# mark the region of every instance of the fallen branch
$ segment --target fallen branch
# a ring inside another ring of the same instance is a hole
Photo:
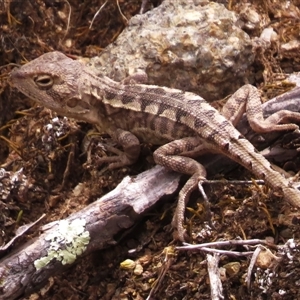
[[[80,211],[71,215],[66,219],[50,223],[42,228],[43,233],[34,240],[31,240],[21,248],[17,250],[0,261],[0,299],[15,299],[21,295],[28,294],[41,287],[46,283],[49,277],[61,272],[75,262],[77,258],[97,250],[106,248],[116,244],[115,236],[125,231],[136,223],[141,217],[143,213],[152,207],[164,196],[173,194],[178,187],[180,175],[158,166],[142,173],[135,178],[126,177],[114,190]]]

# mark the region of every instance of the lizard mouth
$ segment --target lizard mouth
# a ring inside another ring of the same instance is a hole
[[[27,91],[26,86],[28,86],[28,82],[25,83],[26,78],[28,81],[28,77],[26,72],[20,72],[20,68],[14,68],[11,72],[8,78],[8,82],[10,86],[14,87],[21,91],[25,94],[30,97],[30,96]]]

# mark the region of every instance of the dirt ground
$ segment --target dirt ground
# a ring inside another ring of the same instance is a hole
[[[97,166],[97,157],[103,155],[103,150],[98,145],[98,141],[106,141],[109,137],[96,135],[92,125],[67,119],[37,105],[7,85],[8,74],[16,64],[23,64],[46,52],[54,50],[87,57],[97,56],[101,50],[114,41],[126,26],[124,15],[128,19],[139,12],[142,2],[137,0],[108,1],[89,30],[90,22],[104,1],[42,1],[11,1],[0,2],[0,164],[8,173],[20,170],[14,186],[2,179],[0,195],[0,244],[5,244],[13,237],[18,227],[36,220],[45,212],[46,216],[42,223],[65,218],[72,213],[79,210],[116,187],[126,175],[134,176],[154,166],[151,145],[143,145],[142,155],[134,166],[113,171],[103,170],[103,166]],[[82,258],[63,273],[51,277],[45,287],[21,299],[146,299],[153,288],[151,299],[210,299],[210,289],[205,252],[196,250],[174,250],[180,243],[174,240],[170,224],[176,204],[177,195],[172,199],[162,203],[152,211],[115,246]],[[213,218],[219,225],[214,229],[208,229],[201,196],[196,192],[190,203],[187,224],[194,243],[200,243],[236,239],[269,239],[276,245],[282,245],[292,238],[299,242],[300,218],[296,211],[284,204],[279,194],[273,193],[267,187],[258,185],[236,185],[227,183],[207,186]],[[255,266],[251,279],[251,286],[248,290],[245,280],[251,257],[221,254],[219,266],[225,269],[226,273],[222,279],[225,299],[300,299],[299,290],[300,277],[299,262],[299,246],[295,246],[292,256],[284,255],[269,271]],[[300,71],[299,46],[296,42],[288,51],[279,52],[280,44],[299,40],[300,1],[291,1],[293,9],[286,11],[283,3],[274,0],[262,1],[247,0],[242,4],[249,3],[263,16],[268,16],[273,27],[279,34],[279,40],[266,51],[257,56],[254,66],[257,74],[257,84],[267,98],[286,91],[287,84],[282,83],[283,74]],[[241,166],[225,176],[227,180],[242,180],[253,178]],[[237,1],[229,1],[225,6],[241,14],[243,6]],[[86,193],[79,197],[74,196],[74,188],[81,183],[85,183]],[[38,233],[33,230],[13,247],[17,247]],[[242,246],[225,247],[225,250],[246,251]],[[257,32],[249,30],[249,36],[256,36]],[[68,21],[69,4],[73,9]],[[85,150],[88,144],[90,153],[88,158]],[[280,256],[277,250],[270,248],[276,256]],[[292,164],[285,161],[281,167]],[[153,1],[154,6],[158,5],[160,1]],[[212,179],[224,178],[220,175]]]

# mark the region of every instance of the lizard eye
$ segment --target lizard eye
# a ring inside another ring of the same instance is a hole
[[[44,74],[45,75],[41,75],[34,78],[34,83],[35,81],[36,85],[42,89],[50,89],[53,85],[53,80],[51,76]]]

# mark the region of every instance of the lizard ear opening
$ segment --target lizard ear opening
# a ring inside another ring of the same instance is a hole
[[[49,75],[45,74],[35,77],[34,80],[35,84],[41,89],[50,89],[53,85],[53,78]]]

